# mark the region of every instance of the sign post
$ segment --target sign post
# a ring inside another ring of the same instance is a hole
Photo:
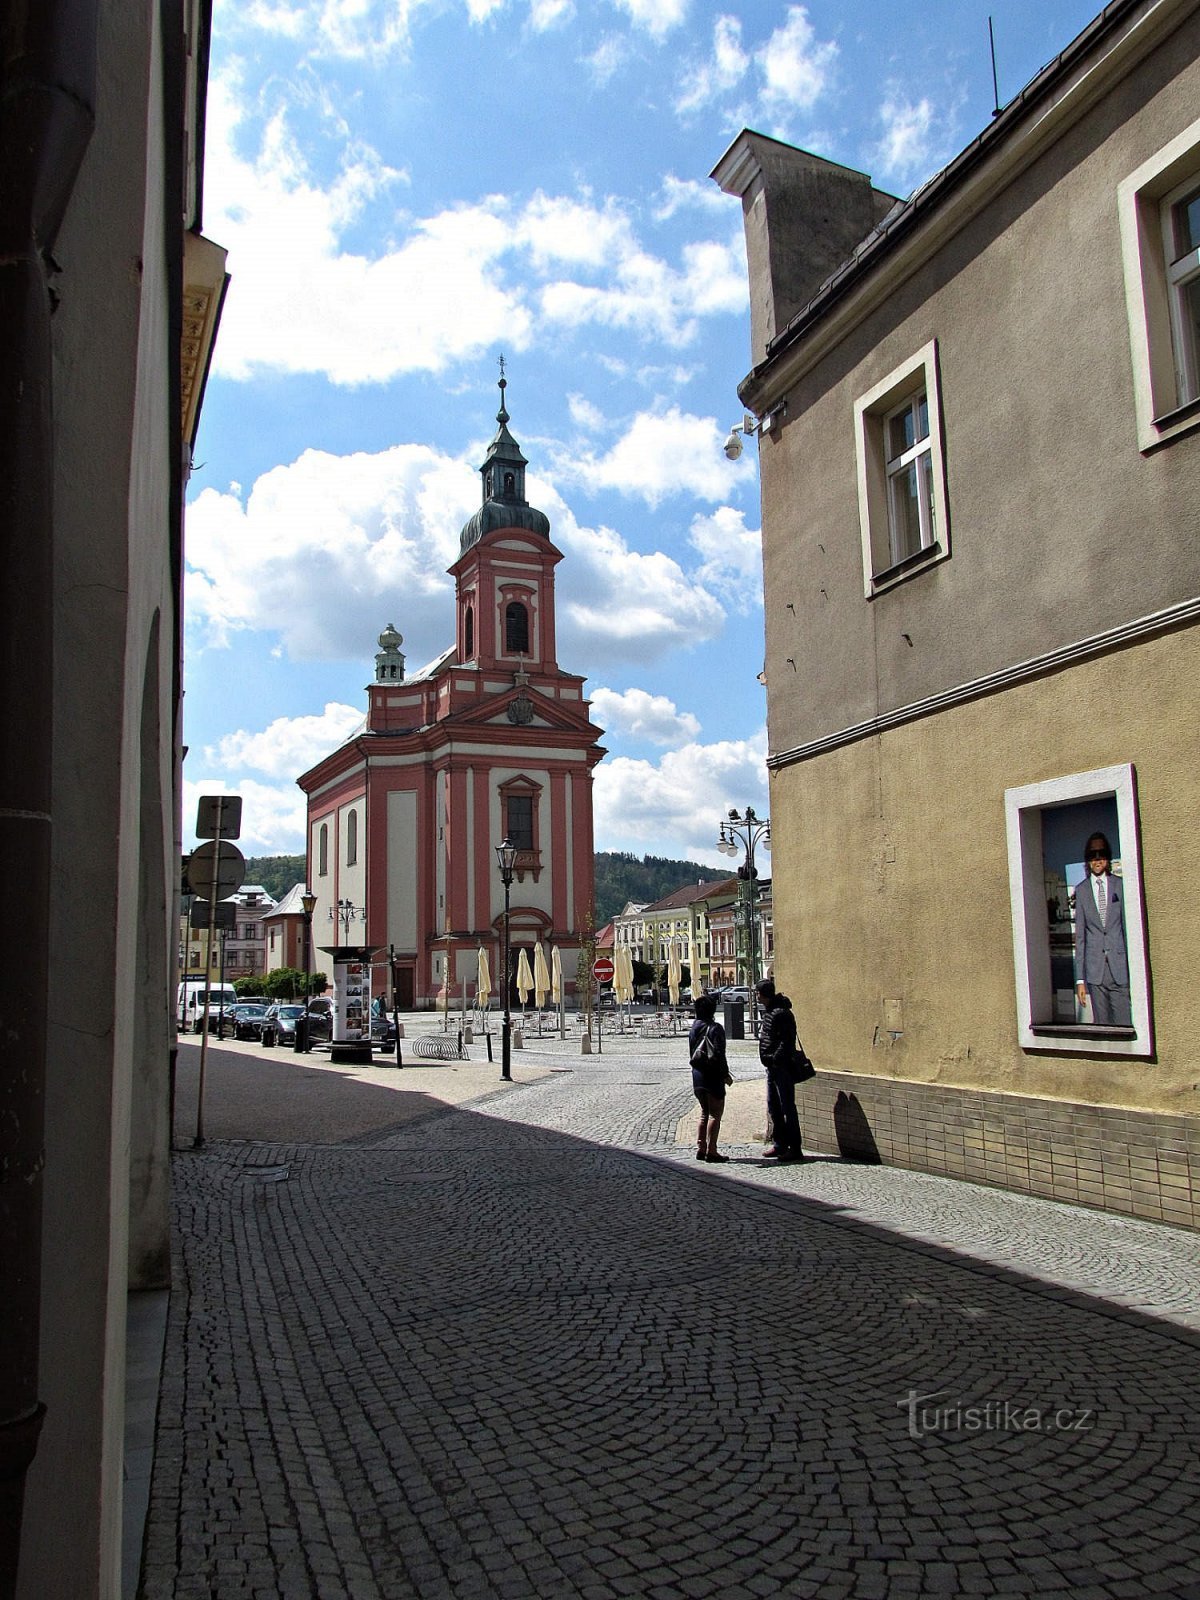
[[[240,795],[201,796],[198,806],[196,836],[209,841],[194,849],[188,863],[188,881],[194,893],[208,901],[210,912],[205,980],[205,992],[194,1148],[203,1147],[203,1103],[209,1034],[209,1009],[211,997],[212,952],[217,903],[237,891],[244,881],[245,861],[240,851],[227,840],[239,837],[242,803]]]
[[[612,981],[615,971],[614,961],[610,958],[602,956],[594,960],[592,968],[592,975],[598,985],[603,985]],[[596,1009],[597,1023],[597,1053],[602,1055],[602,1020],[603,1012],[598,992]]]

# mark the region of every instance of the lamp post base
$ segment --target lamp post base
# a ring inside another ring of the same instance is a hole
[[[501,1081],[511,1081],[511,1026],[509,1018],[505,1017],[502,1027],[502,1062]]]

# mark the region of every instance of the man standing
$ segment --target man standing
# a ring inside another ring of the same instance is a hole
[[[1075,952],[1078,977],[1077,996],[1081,1006],[1090,996],[1094,1023],[1125,1026],[1132,1024],[1122,881],[1110,875],[1111,849],[1104,833],[1094,833],[1088,840],[1084,855],[1089,876],[1075,886]]]
[[[796,1053],[797,1028],[789,998],[777,993],[772,979],[763,979],[756,986],[756,994],[763,1011],[759,1031],[759,1054],[767,1075],[767,1105],[774,1142],[764,1150],[764,1156],[778,1159],[782,1162],[803,1160],[801,1132],[795,1100],[795,1081],[793,1075],[793,1063]]]

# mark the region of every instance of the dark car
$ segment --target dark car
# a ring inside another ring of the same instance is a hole
[[[234,1038],[240,1040],[251,1040],[260,1038],[264,1019],[270,1007],[265,1003],[243,1003],[231,1009],[228,1019],[232,1022]]]
[[[299,1001],[273,1004],[261,1020],[261,1032],[273,1030],[275,1043],[294,1046],[297,1021],[305,1016],[306,1006]],[[316,1008],[315,1004],[309,1015],[309,1042],[319,1039],[328,1040],[332,1035],[332,1020],[330,1014]]]
[[[397,1041],[397,1032],[394,1020],[390,1015],[374,1013],[371,1019],[371,1040],[373,1045],[385,1053],[390,1053],[395,1049]]]

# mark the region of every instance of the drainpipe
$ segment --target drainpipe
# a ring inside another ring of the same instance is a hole
[[[45,1408],[38,1395],[42,1177],[49,954],[53,692],[54,555],[51,319],[56,301],[52,252],[94,125],[98,0],[0,0],[0,329],[0,596],[0,683],[6,713],[0,721],[0,879],[12,914],[0,920],[0,971],[22,975],[0,991],[0,1280],[5,1286],[5,1309],[0,1324],[0,1600],[15,1594],[25,1480],[34,1455]]]

